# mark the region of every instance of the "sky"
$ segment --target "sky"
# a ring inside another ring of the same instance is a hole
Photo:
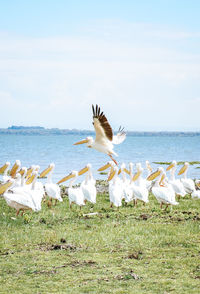
[[[12,125],[41,126],[48,128],[75,129],[93,129],[92,122],[92,104],[98,104],[104,112],[115,132],[121,124],[128,131],[200,131],[200,0],[120,0],[103,0],[99,1],[89,0],[38,0],[32,1],[18,0],[0,1],[0,104],[1,108],[0,123],[0,128],[6,128]]]

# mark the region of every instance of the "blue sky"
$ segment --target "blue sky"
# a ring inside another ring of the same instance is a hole
[[[0,98],[2,113],[0,117],[0,127],[7,127],[11,125],[40,125],[46,127],[73,128],[92,129],[91,118],[91,104],[99,103],[114,129],[122,125],[128,130],[149,131],[169,130],[174,131],[200,131],[200,20],[199,16],[200,6],[200,1],[163,0],[119,1],[21,1],[0,1]]]

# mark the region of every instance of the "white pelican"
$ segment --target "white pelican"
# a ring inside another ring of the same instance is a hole
[[[85,143],[88,148],[92,148],[95,149],[100,152],[105,153],[117,164],[116,160],[114,159],[112,155],[118,156],[117,155],[113,149],[113,144],[118,144],[122,143],[125,139],[126,138],[126,134],[120,126],[118,133],[116,134],[118,135],[113,136],[113,131],[106,117],[103,112],[101,112],[100,108],[97,104],[95,109],[93,105],[92,104],[93,116],[93,124],[95,129],[96,135],[95,141],[92,137],[86,137],[88,138],[73,144],[77,145]]]
[[[84,195],[82,190],[81,187],[73,188],[72,186],[76,179],[77,179],[78,175],[78,171],[72,171],[69,175],[60,180],[57,184],[59,184],[70,179],[71,179],[70,184],[69,182],[68,194],[70,206],[70,208],[72,207],[72,203],[74,203],[80,206],[80,210],[82,206],[85,205],[84,199]]]
[[[152,181],[157,177],[158,177],[156,181],[153,183],[152,192],[160,204],[161,207],[161,209],[163,204],[166,204],[166,210],[169,205],[175,205],[179,204],[179,203],[175,201],[175,193],[171,187],[170,187],[165,181],[161,187],[160,182],[164,181],[165,176],[164,169],[161,167],[159,167],[157,171],[153,172],[147,179],[151,181]]]
[[[8,170],[10,166],[10,162],[6,162],[0,169],[0,174],[3,174],[2,180],[3,178],[3,183],[7,182],[10,178],[10,176],[8,176]]]
[[[58,199],[61,203],[63,200],[61,196],[61,193],[59,185],[52,182],[52,175],[56,164],[52,163],[46,169],[41,172],[40,177],[41,178],[45,177],[47,174],[47,184],[46,182],[44,186],[47,194],[50,198],[50,202],[52,202],[52,199],[55,199],[55,204]]]
[[[177,164],[177,163],[174,159],[171,164],[168,166],[166,170],[169,171],[170,169],[170,180],[168,181],[171,185],[174,191],[178,197],[179,199],[181,195],[183,198],[186,194],[183,184],[180,180],[181,179],[175,179],[175,172]]]
[[[120,169],[118,173],[121,172],[122,178],[123,195],[124,200],[125,198],[125,203],[127,203],[131,201],[132,201],[132,191],[130,181],[130,179],[127,179],[126,174],[130,174],[130,173],[126,168],[124,163],[122,163]]]
[[[183,184],[185,191],[190,194],[194,191],[196,190],[195,187],[194,181],[186,176],[187,175],[187,171],[189,166],[189,164],[190,163],[186,162],[185,163],[181,169],[180,170],[178,174],[179,175],[183,174],[183,178],[181,178],[181,181]]]
[[[14,179],[11,179],[7,182],[0,186],[0,194],[4,193],[3,194],[3,196],[9,206],[16,209],[16,215],[18,215],[21,210],[23,215],[24,210],[30,209],[35,211],[37,210],[35,206],[34,202],[31,196],[29,197],[28,195],[17,193],[9,192],[8,190],[13,187],[12,186],[14,183]]]
[[[110,168],[110,170],[108,174],[108,178],[113,171],[115,166],[115,163],[113,161],[109,161],[108,163],[98,169],[98,171],[103,171],[109,168]],[[118,177],[117,176],[115,180],[119,182],[121,185],[121,179]]]
[[[86,167],[79,171],[78,175],[81,175],[85,173],[85,172],[87,173],[86,176],[85,180],[81,183],[81,186],[80,186],[84,195],[84,200],[85,202],[88,201],[94,204],[96,203],[96,196],[97,192],[95,184],[96,184],[96,182],[92,175],[91,168],[91,164],[87,164]]]
[[[142,169],[141,164],[137,164],[136,163],[137,171],[134,175],[131,180],[131,187],[133,195],[134,205],[137,205],[137,200],[139,200],[143,201],[144,205],[149,202],[148,197],[149,192],[147,188],[146,187],[146,180],[145,182],[143,178],[142,180],[143,167]]]
[[[37,171],[33,171],[33,172],[30,178],[26,181],[26,185],[31,185],[30,189],[27,191],[26,192],[32,197],[36,210],[37,211],[41,210],[41,204],[43,196],[44,196],[43,191],[42,189],[38,189],[36,186],[38,173]]]
[[[123,191],[123,185],[118,181],[117,180],[118,176],[118,172],[119,170],[117,166],[114,166],[113,170],[110,174],[108,178],[109,184],[109,197],[111,205],[111,208],[114,204],[114,206],[119,207],[122,205]]]

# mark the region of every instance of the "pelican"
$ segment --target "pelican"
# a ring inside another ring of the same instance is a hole
[[[95,140],[91,137],[87,137],[87,138],[81,141],[74,143],[74,145],[84,144],[85,143],[88,148],[92,148],[95,149],[100,152],[107,154],[115,163],[117,165],[116,161],[113,157],[113,155],[117,156],[113,149],[113,144],[118,144],[122,143],[125,139],[126,138],[126,134],[120,126],[118,133],[114,136],[113,131],[106,117],[103,112],[101,112],[100,108],[97,104],[95,109],[93,105],[92,104],[93,116],[93,123],[96,134],[96,136]]]
[[[148,190],[146,186],[146,180],[145,182],[143,178],[142,180],[143,167],[142,169],[141,164],[136,164],[137,170],[137,171],[134,175],[131,180],[131,187],[133,195],[134,205],[137,205],[137,200],[139,200],[143,201],[144,205],[149,202],[148,198],[148,194],[149,194]]]
[[[61,203],[63,200],[61,194],[60,187],[56,184],[52,182],[52,175],[56,164],[52,163],[40,174],[40,178],[42,178],[48,175],[47,178],[47,183],[45,183],[44,188],[45,186],[45,190],[48,196],[50,197],[52,203],[52,198],[55,199],[55,203],[56,203],[58,199]]]
[[[98,169],[98,171],[103,171],[109,168],[110,168],[110,170],[108,174],[108,178],[109,176],[113,171],[115,166],[115,163],[112,161],[108,161],[110,162],[106,162],[108,163]],[[118,177],[116,177],[115,181],[119,182],[121,185],[121,179]],[[118,173],[120,171],[119,169]],[[127,172],[129,173],[128,170]]]
[[[80,206],[80,210],[82,206],[85,205],[84,199],[84,195],[82,190],[81,187],[73,188],[72,186],[76,179],[77,179],[78,175],[78,171],[72,171],[71,173],[59,181],[57,184],[59,184],[70,179],[71,179],[69,184],[68,193],[69,201],[70,205],[70,209],[72,207],[72,203],[74,203]]]
[[[110,198],[111,207],[113,207],[113,205],[117,207],[120,207],[122,205],[123,191],[123,186],[117,181],[118,175],[118,171],[119,171],[117,166],[114,166],[113,170],[110,174],[108,178],[109,184],[109,200]]]
[[[96,195],[97,193],[95,183],[96,185],[96,182],[92,175],[91,168],[91,164],[87,164],[86,167],[79,171],[78,175],[83,175],[81,174],[87,173],[86,176],[85,180],[81,183],[81,186],[80,186],[84,195],[84,200],[85,202],[88,201],[94,204],[96,203]]]
[[[189,164],[190,163],[186,162],[185,163],[181,169],[180,170],[178,174],[179,175],[183,174],[183,178],[181,178],[181,181],[183,184],[185,191],[190,194],[194,191],[196,190],[195,187],[194,181],[186,176],[187,175],[187,171],[189,166]]]
[[[3,183],[7,182],[10,178],[10,176],[8,176],[8,170],[10,166],[10,162],[6,162],[0,169],[0,174],[3,174],[3,178],[1,179],[3,179]]]
[[[177,163],[174,159],[171,164],[167,167],[166,171],[169,171],[170,169],[170,176],[169,185],[170,183],[174,191],[178,197],[179,199],[181,195],[183,198],[186,194],[183,183],[179,180],[181,179],[175,179],[175,172],[177,164]]]
[[[43,191],[42,189],[38,189],[36,185],[37,184],[37,180],[38,172],[34,170],[30,178],[26,181],[26,185],[31,185],[30,189],[27,191],[26,192],[32,197],[35,207],[36,211],[42,210],[41,209],[41,204],[43,196],[44,196]]]
[[[130,181],[131,180],[127,179],[126,174],[130,174],[130,173],[126,168],[124,163],[122,163],[120,169],[118,173],[121,172],[122,177],[123,193],[123,197],[125,200],[125,204],[131,201],[132,201],[132,191],[130,183]]]
[[[160,184],[163,180],[164,181],[165,177],[166,176],[163,168],[161,167],[159,167],[157,171],[154,172],[146,179],[152,181],[157,177],[158,177],[156,181],[153,183],[152,192],[160,204],[161,209],[162,207],[163,206],[161,205],[166,204],[166,210],[169,205],[178,205],[179,203],[175,201],[175,193],[170,185],[165,182],[163,182],[163,183],[162,187]]]
[[[18,215],[21,210],[23,215],[24,210],[26,210],[30,209],[35,211],[37,210],[34,203],[33,199],[30,196],[18,193],[9,192],[8,190],[11,189],[15,181],[14,179],[11,179],[7,182],[0,186],[0,194],[2,194],[8,205],[9,206],[16,209],[16,213],[17,217]]]

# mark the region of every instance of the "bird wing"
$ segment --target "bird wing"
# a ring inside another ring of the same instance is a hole
[[[100,111],[100,108],[97,104],[95,109],[93,105],[92,104],[93,116],[93,124],[95,129],[96,135],[96,139],[97,141],[101,141],[104,137],[105,138],[110,141],[114,140],[113,139],[113,132],[111,127],[108,121],[103,112]]]
[[[115,144],[119,144],[123,142],[125,140],[126,136],[126,131],[125,133],[124,128],[121,128],[121,125],[116,135],[114,137],[113,135],[113,139],[112,143]]]

